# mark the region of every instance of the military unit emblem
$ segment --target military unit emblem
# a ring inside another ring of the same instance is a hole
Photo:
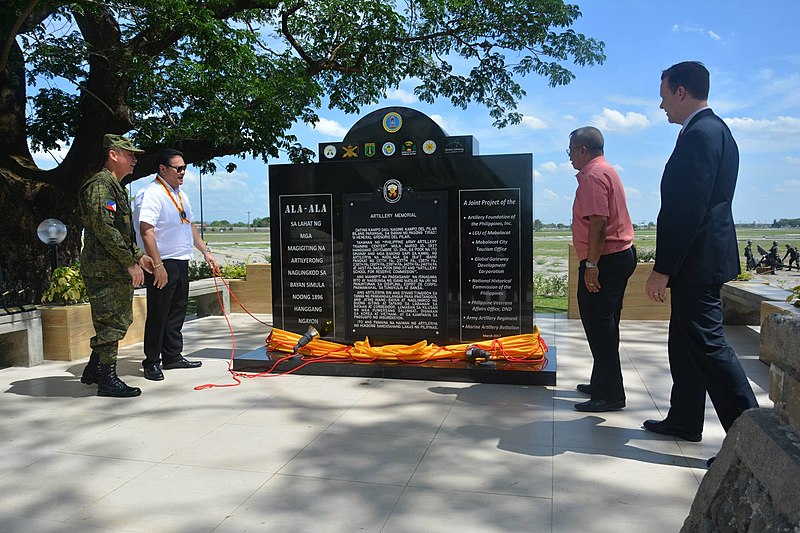
[[[386,202],[391,203],[395,203],[399,201],[402,196],[402,185],[399,180],[395,179],[390,179],[385,182],[383,186],[383,195]]]
[[[401,129],[402,125],[402,117],[396,112],[390,112],[385,115],[382,122],[384,130],[390,133],[395,133]]]

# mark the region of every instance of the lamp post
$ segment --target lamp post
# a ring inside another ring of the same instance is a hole
[[[199,174],[200,209],[200,226],[201,240],[205,241],[204,240],[204,226],[203,203],[202,177],[203,174],[202,169]]]
[[[37,235],[40,241],[50,247],[51,255],[51,266],[53,272],[57,267],[57,248],[64,240],[67,234],[67,229],[63,222],[54,218],[48,218],[41,222],[37,228]]]
[[[247,230],[249,233],[250,229],[250,211],[247,211]]]

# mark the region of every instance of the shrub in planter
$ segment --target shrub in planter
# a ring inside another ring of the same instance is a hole
[[[70,305],[88,301],[85,284],[80,274],[80,268],[78,264],[70,266],[58,267],[51,275],[50,285],[47,290],[42,294],[42,303],[57,303],[65,305]]]

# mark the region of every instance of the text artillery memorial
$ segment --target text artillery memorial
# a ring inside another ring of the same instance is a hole
[[[320,144],[320,163],[269,166],[274,327],[301,335],[313,326],[323,339],[346,345],[368,339],[371,346],[419,343],[423,340],[443,347],[490,341],[495,352],[503,352],[502,339],[533,333],[532,154],[479,156],[477,140],[470,136],[448,136],[432,119],[410,108],[394,107],[377,110],[359,120],[341,142]],[[506,358],[478,368],[460,361],[418,361],[414,364],[320,363],[303,367],[305,373],[537,384],[555,384],[555,353],[552,349],[538,361]],[[236,370],[264,369],[282,356],[262,350],[234,360]]]

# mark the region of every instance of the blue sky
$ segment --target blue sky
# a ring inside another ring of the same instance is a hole
[[[292,131],[306,146],[315,150],[318,143],[341,140],[349,127],[372,110],[393,105],[411,106],[434,118],[450,135],[473,134],[479,141],[481,155],[531,152],[534,156],[534,216],[545,222],[569,222],[576,181],[565,151],[569,132],[580,126],[595,125],[605,134],[607,160],[616,166],[625,185],[632,219],[637,223],[655,221],[659,207],[658,187],[663,167],[672,149],[679,127],[668,123],[659,105],[660,71],[681,60],[700,60],[711,70],[710,106],[727,121],[739,145],[741,163],[733,216],[738,223],[800,217],[800,48],[795,37],[800,11],[800,1],[784,0],[759,3],[727,0],[657,2],[642,0],[597,0],[577,2],[583,14],[573,29],[606,42],[607,61],[601,66],[572,69],[577,78],[569,86],[552,88],[542,78],[530,77],[522,80],[527,96],[518,105],[525,117],[522,124],[500,130],[493,128],[486,109],[476,105],[462,111],[443,99],[434,105],[422,104],[413,96],[413,81],[404,82],[383,101],[352,116],[322,108],[316,129],[300,124]],[[205,220],[226,219],[235,222],[268,215],[268,166],[260,161],[231,159],[238,164],[238,171],[203,176]],[[198,213],[199,188],[197,171],[189,171],[184,187]],[[147,180],[142,179],[132,186],[134,194]]]

